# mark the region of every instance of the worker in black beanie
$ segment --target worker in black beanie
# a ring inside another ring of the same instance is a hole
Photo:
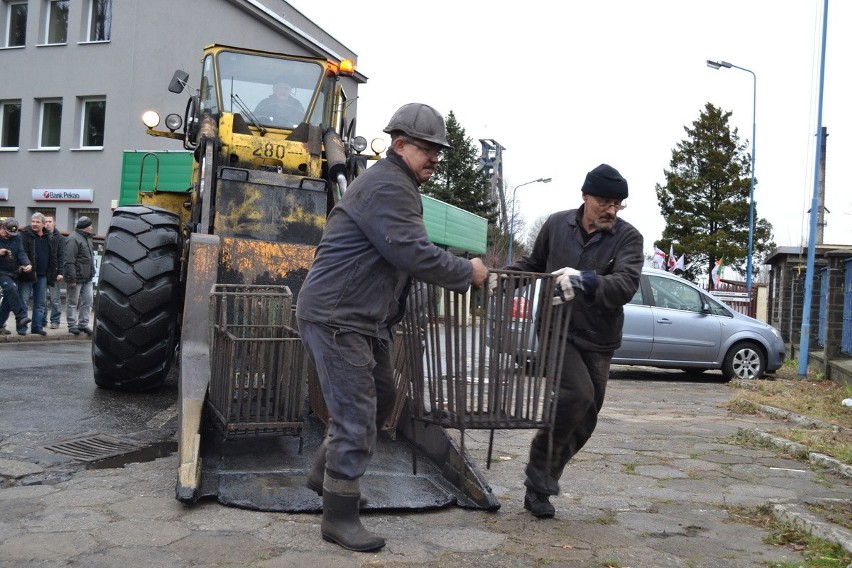
[[[524,507],[538,518],[553,518],[556,509],[548,498],[560,494],[559,481],[568,462],[586,443],[594,431],[603,404],[612,356],[621,343],[623,323],[623,305],[629,302],[638,288],[643,264],[643,238],[635,228],[618,216],[628,195],[628,183],[611,165],[602,164],[587,173],[581,189],[583,204],[577,209],[553,213],[541,227],[531,253],[507,268],[511,270],[556,274],[560,295],[554,298],[553,304],[561,304],[556,309],[572,309],[568,338],[560,381],[553,434],[553,453],[548,453],[548,433],[540,429],[532,441],[526,473]]]

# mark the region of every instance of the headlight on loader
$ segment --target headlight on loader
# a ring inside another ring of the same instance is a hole
[[[160,117],[158,113],[154,111],[146,111],[142,116],[142,121],[148,128],[153,129],[158,125],[160,121]]]
[[[178,130],[182,125],[182,119],[179,115],[174,113],[171,113],[166,116],[165,123],[166,127],[172,132]]]

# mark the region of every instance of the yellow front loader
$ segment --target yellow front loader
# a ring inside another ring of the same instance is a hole
[[[357,80],[351,62],[264,52],[221,45],[205,47],[199,88],[191,87],[186,71],[175,72],[168,90],[190,94],[183,113],[168,114],[162,129],[158,112],[147,112],[143,118],[150,135],[175,139],[194,154],[192,186],[185,192],[139,191],[137,203],[116,208],[104,243],[92,350],[95,382],[103,388],[143,392],[160,388],[176,361],[179,373],[179,464],[176,495],[183,502],[211,496],[226,504],[264,510],[316,511],[322,500],[304,487],[304,477],[324,432],[324,411],[291,314],[323,230],[327,214],[353,180],[384,148],[363,156],[367,140],[355,135],[354,96]],[[389,489],[370,501],[375,508],[432,508],[452,504],[489,509],[500,507],[474,466],[442,428],[415,426],[405,418],[383,435],[373,474],[383,478],[373,485]],[[405,441],[416,437],[422,455],[417,472],[399,466],[412,451]],[[286,103],[268,104],[280,83],[287,81]]]

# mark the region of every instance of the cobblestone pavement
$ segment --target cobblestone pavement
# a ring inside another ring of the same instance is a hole
[[[771,418],[734,415],[723,408],[731,393],[729,386],[713,381],[713,373],[689,381],[680,373],[646,373],[616,369],[595,436],[565,470],[554,520],[536,520],[523,510],[523,472],[531,430],[497,431],[491,468],[486,470],[488,431],[467,431],[464,443],[503,505],[497,513],[453,508],[418,513],[380,512],[363,515],[365,525],[387,538],[387,547],[374,554],[351,553],[319,538],[320,515],[258,512],[222,506],[209,500],[189,507],[173,499],[178,459],[173,455],[120,468],[79,470],[56,481],[45,475],[52,465],[26,450],[27,429],[37,425],[21,424],[20,431],[0,434],[0,566],[171,567],[209,566],[232,567],[483,567],[601,567],[639,568],[764,567],[770,562],[802,563],[801,555],[789,548],[765,544],[765,530],[736,521],[727,508],[777,505],[787,514],[794,514],[808,502],[821,499],[852,500],[850,479],[832,471],[789,458],[772,449],[747,448],[732,442],[737,432],[771,430]],[[836,538],[852,548],[852,537],[840,530]],[[825,528],[817,518],[811,525]]]

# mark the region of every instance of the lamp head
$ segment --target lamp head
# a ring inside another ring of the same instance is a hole
[[[719,61],[705,60],[708,67],[718,70],[722,67],[731,68],[732,64],[728,62],[724,61]]]

